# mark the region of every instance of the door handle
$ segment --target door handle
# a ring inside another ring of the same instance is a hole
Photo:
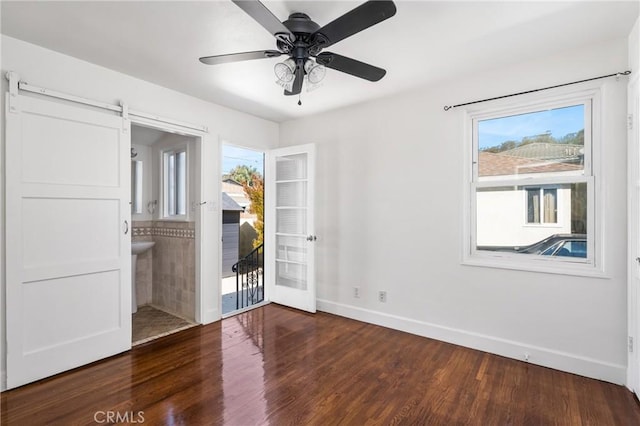
[[[309,235],[306,239],[308,240],[306,241],[316,241],[317,239],[317,237],[313,235]]]
[[[125,220],[124,223],[124,233],[125,235],[128,234],[129,230],[129,225],[127,220]]]

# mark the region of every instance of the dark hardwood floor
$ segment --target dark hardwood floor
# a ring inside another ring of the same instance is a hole
[[[323,313],[311,315],[275,305],[269,305],[207,326],[195,327],[135,348],[129,352],[20,388],[2,393],[1,421],[3,425],[73,425],[114,423],[119,420],[152,425],[339,425],[388,424],[425,425],[640,425],[640,407],[630,392],[622,387]]]

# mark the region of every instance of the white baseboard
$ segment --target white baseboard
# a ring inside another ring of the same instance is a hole
[[[624,385],[626,381],[626,366],[609,363],[586,357],[486,335],[425,322],[325,300],[317,299],[317,310],[397,330],[462,346],[523,361],[525,353],[529,354],[529,363],[551,368],[617,384]]]

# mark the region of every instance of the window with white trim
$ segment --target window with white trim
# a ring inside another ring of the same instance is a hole
[[[558,224],[558,189],[555,187],[525,187],[526,199],[526,207],[527,211],[526,224]]]
[[[181,148],[171,149],[162,151],[162,169],[163,175],[162,184],[163,206],[163,218],[186,219],[187,193],[187,150],[185,146]]]
[[[471,212],[466,259],[502,266],[526,269],[533,265],[560,269],[564,267],[591,267],[595,265],[595,230],[593,154],[593,112],[597,94],[591,93],[552,101],[489,111],[479,111],[469,114],[472,138],[471,173],[469,190]]]

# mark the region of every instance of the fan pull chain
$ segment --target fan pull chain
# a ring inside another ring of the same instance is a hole
[[[299,92],[299,99],[297,104],[300,106],[302,105],[301,99],[301,95]]]

